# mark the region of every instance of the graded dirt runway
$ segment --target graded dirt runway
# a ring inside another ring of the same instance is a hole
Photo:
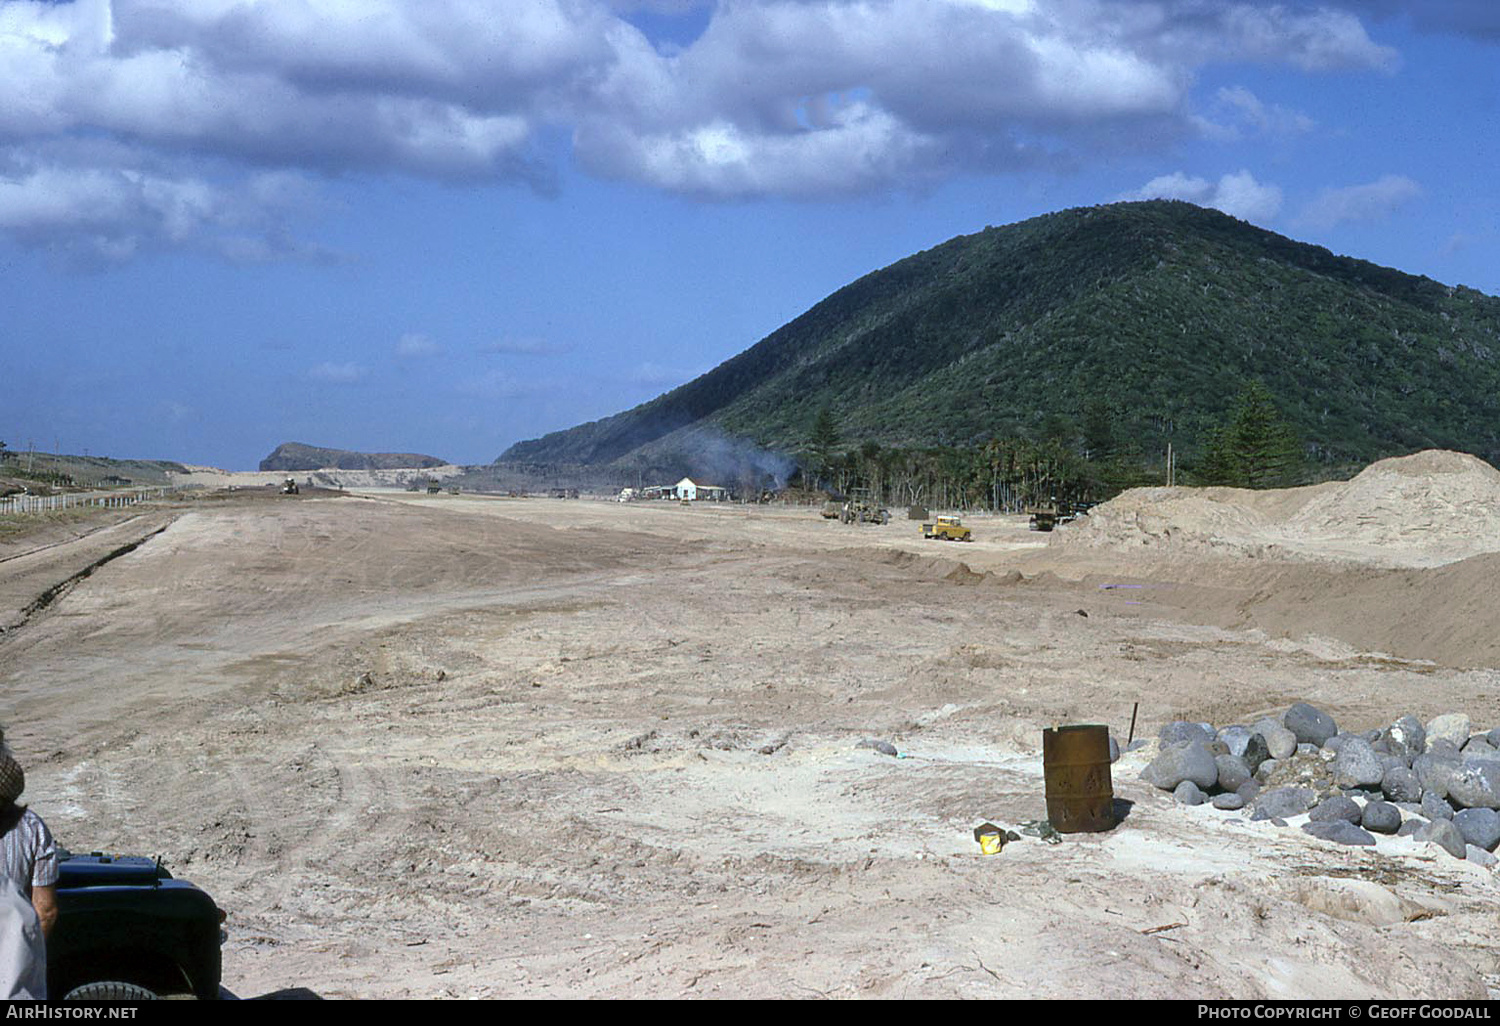
[[[1115,795],[1134,804],[1117,829],[1049,845],[1029,836],[983,858],[972,828],[1044,819],[1040,730],[1057,723],[1106,722],[1123,739],[1138,701],[1141,737],[1173,718],[1241,723],[1310,700],[1354,730],[1461,709],[1486,728],[1500,723],[1494,612],[1433,652],[1428,632],[1371,627],[1370,612],[1392,593],[1423,589],[1425,616],[1445,622],[1441,603],[1463,603],[1470,560],[1424,571],[1174,556],[1145,563],[1104,548],[1049,546],[1018,517],[974,517],[975,544],[923,542],[915,524],[840,526],[809,510],[389,494],[335,498],[246,496],[159,509],[148,526],[167,529],[72,584],[29,618],[17,614],[35,582],[59,583],[89,561],[67,541],[0,565],[0,677],[7,737],[28,769],[27,799],[68,847],[158,855],[229,909],[224,984],[241,997],[298,988],[326,997],[678,996],[983,997],[1483,997],[1500,984],[1495,874],[1406,839],[1353,850],[1233,814],[1183,806],[1135,778],[1149,753],[1131,753],[1113,768]],[[1340,898],[1350,877],[1394,894],[1389,907]],[[866,737],[892,741],[905,759],[855,746]],[[1343,608],[1353,582],[1368,590],[1356,608]]]

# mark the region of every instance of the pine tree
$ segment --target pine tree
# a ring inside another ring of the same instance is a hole
[[[840,437],[837,425],[830,407],[824,405],[819,411],[813,424],[809,444],[809,450],[815,465],[815,472],[822,477],[827,477],[831,469],[834,454],[840,442]]]
[[[1258,381],[1251,381],[1241,392],[1224,425],[1213,431],[1206,445],[1197,476],[1205,484],[1252,488],[1266,488],[1284,486],[1293,483],[1301,469],[1302,458],[1298,441],[1293,431],[1280,414],[1268,389]]]

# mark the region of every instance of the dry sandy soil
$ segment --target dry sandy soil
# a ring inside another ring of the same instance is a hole
[[[973,517],[974,544],[923,542],[914,523],[845,527],[804,509],[412,495],[272,496],[263,488],[29,534],[0,548],[0,686],[7,737],[28,769],[28,799],[68,847],[158,855],[230,910],[223,982],[240,997],[297,989],[325,997],[1486,997],[1500,987],[1500,887],[1493,872],[1405,838],[1358,850],[1206,807],[1186,808],[1136,778],[1152,751],[1130,752],[1112,769],[1115,793],[1130,809],[1115,830],[1047,844],[1029,835],[983,857],[971,831],[986,820],[1013,827],[1045,817],[1040,731],[1057,723],[1106,722],[1123,741],[1138,701],[1137,738],[1176,718],[1243,724],[1306,699],[1352,730],[1463,710],[1483,729],[1500,723],[1500,617],[1488,595],[1500,539],[1478,539],[1445,563],[1405,531],[1340,532],[1332,499],[1293,524],[1310,500],[1217,496],[1212,503],[1249,505],[1234,546],[1212,545],[1200,510],[1142,522],[1140,512],[1194,499],[1185,489],[1148,501],[1131,492],[1100,520],[1039,536],[1019,517]],[[1428,482],[1381,515],[1410,520],[1423,495],[1454,490],[1431,460],[1401,467]],[[26,613],[33,600],[111,552],[145,539]],[[868,737],[892,741],[902,759],[856,746]],[[1482,470],[1465,467],[1464,486],[1483,494]]]

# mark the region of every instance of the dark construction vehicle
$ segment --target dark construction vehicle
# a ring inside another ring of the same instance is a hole
[[[47,942],[49,995],[52,999],[139,1000],[162,996],[220,997],[223,912],[208,894],[188,881],[176,879],[157,861],[139,856],[81,855],[60,852],[57,900],[60,917]]]

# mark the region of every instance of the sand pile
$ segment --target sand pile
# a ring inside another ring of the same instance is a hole
[[[1352,480],[1292,489],[1257,491],[1226,488],[1151,488],[1130,490],[1055,533],[1050,544],[1063,548],[1149,550],[1158,555],[1218,554],[1264,558],[1349,561],[1389,567],[1427,567],[1441,565],[1500,549],[1500,472],[1473,455],[1432,450],[1376,462]]]

